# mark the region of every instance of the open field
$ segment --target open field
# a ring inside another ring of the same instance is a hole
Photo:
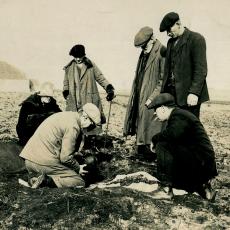
[[[157,166],[134,161],[128,158],[134,154],[134,145],[135,139],[130,137],[125,140],[122,135],[122,129],[128,98],[124,96],[117,96],[112,105],[108,134],[113,137],[113,148],[108,149],[106,153],[112,157],[109,162],[103,162],[100,166],[107,186],[97,186],[84,189],[59,189],[41,188],[35,190],[21,186],[18,182],[18,178],[26,179],[25,172],[11,174],[3,170],[6,163],[1,160],[0,165],[0,229],[133,229],[182,229],[230,229],[230,204],[229,200],[230,177],[229,173],[230,169],[230,104],[204,104],[201,111],[201,119],[213,144],[216,154],[216,158],[219,175],[213,182],[213,187],[218,191],[216,201],[212,203],[203,200],[195,194],[176,195],[173,200],[169,200],[163,196],[155,196],[151,189],[156,187],[156,182],[148,177],[139,175],[117,180],[115,184],[109,183],[116,175],[134,173],[139,171],[148,173],[154,177]],[[17,137],[15,129],[20,108],[18,104],[29,94],[15,93],[0,93],[0,140],[4,142],[17,143]],[[59,105],[64,110],[65,104],[60,92],[56,92],[56,97]],[[109,103],[103,99],[103,104],[106,116],[108,113]],[[8,169],[16,165],[17,159],[8,162]]]

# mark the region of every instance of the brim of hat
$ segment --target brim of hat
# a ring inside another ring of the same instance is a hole
[[[100,126],[96,126],[95,128],[89,131],[88,131],[85,129],[83,129],[83,133],[86,135],[90,136],[91,135],[98,135],[102,133],[103,131],[102,132],[102,127]]]
[[[38,93],[39,96],[48,97],[53,97],[55,95],[51,94],[53,95],[49,94],[50,95],[46,94]]]

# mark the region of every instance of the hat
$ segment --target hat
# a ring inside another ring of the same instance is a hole
[[[101,122],[101,114],[97,106],[91,103],[86,103],[82,108],[83,110],[96,125],[99,125]]]
[[[178,14],[174,12],[169,12],[171,13],[166,14],[161,22],[160,27],[160,32],[163,32],[169,30],[175,23],[176,22],[179,20],[179,16]]]
[[[70,55],[76,58],[80,58],[85,56],[85,47],[83,45],[79,44],[78,44],[74,46],[73,46],[70,51],[69,54]]]
[[[170,106],[176,106],[174,97],[171,94],[167,93],[162,93],[158,95],[153,99],[153,100],[151,104],[153,105],[151,107],[155,109],[156,110],[157,108],[163,106],[161,105]]]
[[[146,27],[141,28],[137,34],[136,35],[134,39],[134,46],[137,47],[143,46],[146,42],[147,43],[153,34],[153,29],[150,27],[146,26]]]
[[[38,95],[42,96],[46,96],[53,97],[54,95],[54,85],[50,82],[44,82],[40,87],[40,92],[39,90]]]

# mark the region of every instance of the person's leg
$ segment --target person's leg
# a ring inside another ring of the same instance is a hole
[[[34,180],[33,184],[37,183],[36,184],[36,187],[45,186],[51,187],[55,187],[54,184],[58,187],[84,187],[85,185],[84,181],[79,174],[78,175],[75,171],[68,168],[63,165],[48,166],[40,165],[30,161],[26,160],[25,164],[27,169],[29,173],[29,177],[31,181]]]
[[[61,188],[62,187],[85,187],[85,183],[81,176],[73,170],[64,166],[65,165],[59,165],[48,167],[46,167],[46,171],[47,175],[51,177],[53,180],[57,187]]]
[[[156,145],[157,163],[157,176],[161,183],[167,186],[172,187],[173,181],[173,168],[174,160],[169,147],[167,143],[165,142],[160,142]]]

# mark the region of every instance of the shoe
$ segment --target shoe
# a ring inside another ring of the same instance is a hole
[[[214,202],[215,200],[215,196],[216,198],[217,191],[216,191],[211,188],[211,184],[210,183],[206,183],[208,184],[205,184],[199,187],[196,191],[201,197],[209,201]]]
[[[40,186],[43,182],[45,178],[45,174],[42,174],[37,177],[32,177],[29,181],[29,185],[30,183],[31,188],[35,189],[39,187],[40,187]]]
[[[212,202],[216,201],[215,200],[215,199],[217,192],[216,190],[213,190],[210,183],[208,183],[204,185],[206,195],[206,199]]]

